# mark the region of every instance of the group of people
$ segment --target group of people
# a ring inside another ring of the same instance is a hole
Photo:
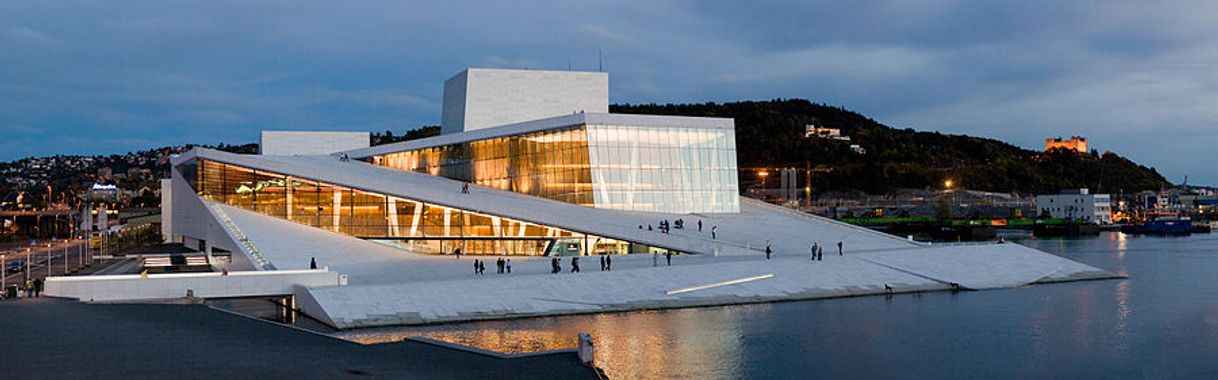
[[[511,265],[511,260],[500,257],[496,260],[497,274],[510,274],[512,266]],[[474,259],[474,269],[476,275],[481,275],[485,273],[485,262],[479,259]]]
[[[560,259],[554,256],[551,261],[552,269],[551,273],[556,274],[560,273],[562,271]],[[570,262],[571,268],[570,273],[577,273],[581,272],[579,264],[579,257],[572,257]]]
[[[819,245],[819,242],[814,242],[811,248],[811,261],[823,261],[823,246]],[[839,252],[839,256],[844,255],[844,242],[839,240],[836,244]]]
[[[811,247],[810,252],[812,261],[823,261],[823,247],[818,242],[814,242]],[[768,239],[764,250],[766,259],[769,260],[773,252],[771,243]],[[839,256],[844,256],[844,242],[839,240],[836,244],[838,249]]]
[[[601,254],[600,257],[600,271],[611,271],[612,261],[612,255]]]
[[[42,279],[38,278],[29,279],[24,283],[24,287],[25,297],[28,298],[40,297],[40,294],[43,289],[44,284]]]
[[[669,266],[671,266],[672,258],[673,254],[672,251],[666,251],[665,254],[666,259],[668,267]],[[653,267],[658,266],[658,257],[659,253],[657,252],[653,252]]]
[[[672,228],[680,229],[684,229],[684,219],[677,219],[670,225],[668,220],[661,220],[658,224],[659,231],[665,234],[668,234]],[[717,226],[712,226],[711,231],[712,239],[717,239]],[[703,228],[703,222],[699,219],[696,223],[698,232],[702,232]],[[648,232],[654,230],[652,225],[648,224],[646,228]],[[642,224],[637,227],[641,230],[644,228]]]

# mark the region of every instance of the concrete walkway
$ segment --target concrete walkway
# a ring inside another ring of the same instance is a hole
[[[570,273],[571,257],[561,258],[563,274],[550,274],[550,257],[512,257],[513,274],[496,274],[495,256],[451,256],[423,255],[227,206],[220,206],[259,250],[279,269],[303,268],[315,257],[321,265],[348,276],[349,286],[301,288],[297,293],[299,306],[310,315],[337,328],[350,328],[615,311],[763,302],[877,294],[951,289],[954,284],[966,289],[1012,288],[1032,283],[1116,277],[1108,272],[1016,244],[926,245],[779,210],[758,208],[754,211],[782,214],[764,220],[785,220],[787,225],[748,226],[747,220],[737,220],[734,229],[789,228],[800,226],[822,236],[848,236],[845,253],[839,256],[833,239],[824,239],[824,261],[810,261],[810,249],[798,240],[807,238],[794,229],[776,235],[772,260],[766,260],[762,251],[737,249],[721,254],[677,255],[670,267],[662,256],[654,268],[652,255],[642,254],[613,256],[613,272],[599,271],[599,256],[580,257],[582,273]],[[473,270],[473,259],[486,260],[487,273],[478,277]],[[699,289],[669,294],[689,287]],[[739,240],[736,245],[753,245]]]
[[[360,377],[437,379],[460,378],[562,378],[566,379],[597,378],[592,369],[578,364],[576,355],[570,352],[506,359],[410,341],[373,345],[363,345],[211,309],[201,305],[92,305],[60,300],[43,298],[27,300],[0,302],[0,315],[4,328],[4,338],[0,344],[0,379],[79,378],[264,379],[268,378],[327,379]]]

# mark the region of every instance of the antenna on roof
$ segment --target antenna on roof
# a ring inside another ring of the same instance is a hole
[[[598,49],[598,70],[599,72],[603,72],[603,51],[602,49]]]

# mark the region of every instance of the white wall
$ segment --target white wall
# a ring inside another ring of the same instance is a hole
[[[181,239],[186,246],[195,249],[202,250],[206,247],[199,246],[198,241],[203,240],[207,247],[216,247],[232,252],[232,263],[228,264],[228,270],[253,270],[253,266],[240,248],[231,238],[199,198],[177,169],[173,167],[171,171],[171,190],[176,196],[172,197],[172,206],[173,211],[169,218],[171,226],[171,234]],[[168,219],[163,217],[163,223]]]
[[[159,181],[161,188],[161,232],[164,243],[173,243],[178,241],[174,239],[172,224],[173,206],[172,179],[162,179]]]
[[[442,118],[442,134],[448,134],[580,112],[593,113],[608,113],[609,100],[608,74],[603,72],[590,72],[492,69],[471,68],[456,75],[445,82],[445,88]]]
[[[365,148],[370,147],[370,132],[321,132],[299,131],[261,131],[260,153],[264,155],[324,155],[342,151]]]
[[[216,272],[151,274],[144,278],[139,275],[49,277],[45,284],[45,292],[51,296],[72,298],[90,302],[167,299],[184,297],[188,289],[193,291],[193,296],[201,298],[215,298],[244,297],[293,294],[296,286],[312,287],[339,286],[339,273],[322,269],[316,270],[306,270],[231,272],[226,276]]]
[[[1043,195],[1035,197],[1035,203],[1037,210],[1037,215],[1047,212],[1054,218],[1081,218],[1087,222],[1099,224],[1112,224],[1111,213],[1110,196],[1106,194],[1057,194],[1055,195]]]

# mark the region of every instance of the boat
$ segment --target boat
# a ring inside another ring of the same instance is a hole
[[[1193,226],[1190,219],[1186,217],[1180,218],[1160,218],[1146,221],[1145,223],[1123,225],[1120,230],[1124,233],[1129,234],[1170,235],[1189,234],[1193,232]]]

